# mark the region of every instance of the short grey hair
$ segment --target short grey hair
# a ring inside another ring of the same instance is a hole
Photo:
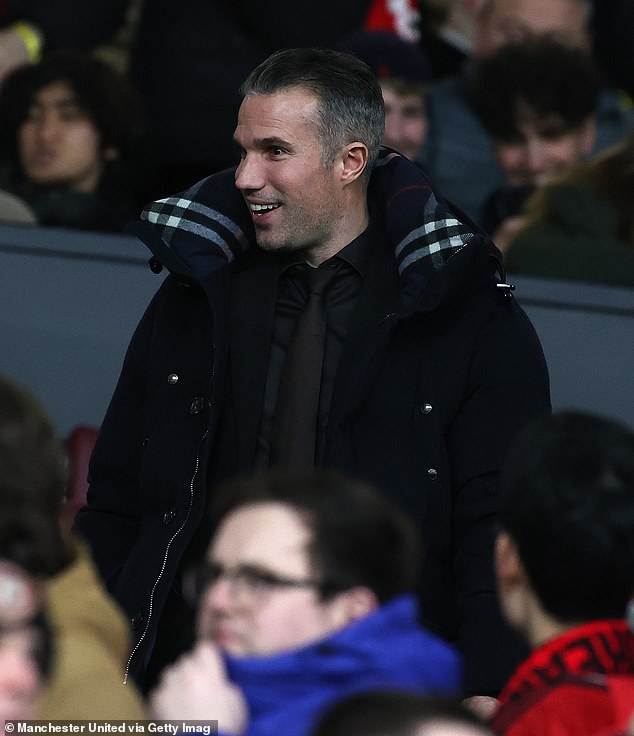
[[[358,140],[368,147],[368,164],[364,175],[369,176],[379,151],[384,136],[385,110],[381,88],[371,68],[352,54],[326,49],[300,48],[284,50],[275,53],[254,69],[241,86],[242,96],[269,95],[283,90],[296,89],[307,90],[315,95],[318,101],[318,117],[316,121],[322,141],[323,165],[331,165],[338,151],[350,142]]]

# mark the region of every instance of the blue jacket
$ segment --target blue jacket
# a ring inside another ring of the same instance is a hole
[[[413,597],[402,596],[388,603],[369,615],[327,638],[304,648],[275,656],[252,658],[226,658],[229,677],[244,693],[249,711],[249,724],[245,736],[270,736],[277,733],[286,736],[303,736],[309,733],[320,713],[335,702],[353,693],[371,689],[390,688],[422,693],[433,691],[451,695],[459,691],[461,676],[460,659],[452,647],[420,627],[417,622],[417,608]]]

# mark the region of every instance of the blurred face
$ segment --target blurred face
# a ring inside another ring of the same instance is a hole
[[[40,89],[28,111],[27,117],[18,130],[18,143],[21,165],[28,180],[35,184],[46,185],[63,184],[78,192],[94,192],[97,188],[103,167],[100,135],[95,125],[81,106],[69,85],[62,81],[52,83]]]
[[[199,608],[198,631],[201,638],[210,638],[224,651],[236,657],[273,654],[303,646],[333,632],[346,623],[342,618],[340,595],[326,602],[320,601],[318,589],[314,584],[320,578],[311,567],[308,556],[311,532],[300,516],[292,507],[281,503],[265,502],[242,507],[230,513],[220,525],[209,549],[208,562],[221,572],[204,590]]]
[[[340,243],[339,227],[345,212],[344,201],[336,164],[324,165],[322,145],[317,124],[317,98],[300,87],[267,95],[246,96],[241,106],[234,138],[241,150],[241,158],[236,174],[236,184],[251,211],[258,244],[263,250],[277,252],[304,251],[308,262],[317,263],[335,253],[352,239]]]
[[[495,141],[496,157],[507,184],[514,186],[528,185],[541,186],[585,159],[592,149],[595,136],[595,121],[592,117],[579,127],[571,130],[566,128],[564,121],[558,115],[541,120],[534,116],[526,116],[523,122],[519,124],[517,138],[511,141]]]
[[[399,95],[394,89],[382,84],[382,90],[386,113],[384,143],[388,146],[397,150],[411,160],[415,160],[423,145],[427,133],[428,125],[424,99],[420,94],[411,94]]]
[[[36,717],[38,701],[42,686],[42,678],[35,660],[35,651],[39,641],[39,633],[33,628],[22,627],[0,633],[0,721],[32,719]]]
[[[529,37],[546,35],[564,44],[590,50],[590,41],[587,28],[586,13],[577,0],[489,0],[479,15],[474,43],[474,55],[478,57],[489,55],[508,43],[521,41]]]

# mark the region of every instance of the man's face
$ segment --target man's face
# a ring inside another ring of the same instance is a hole
[[[521,41],[527,38],[546,35],[564,44],[588,50],[590,46],[586,14],[577,0],[490,0],[478,18],[473,53],[477,58],[489,55],[508,43]]]
[[[18,146],[21,165],[28,180],[34,183],[44,185],[63,184],[78,192],[92,192],[97,188],[103,167],[100,135],[94,123],[80,105],[68,84],[60,81],[51,83],[38,91],[24,121],[18,129]]]
[[[595,136],[595,121],[592,117],[577,128],[569,129],[559,116],[553,115],[540,120],[536,115],[528,116],[518,126],[518,137],[512,141],[495,141],[495,151],[497,160],[507,184],[514,186],[530,185],[541,186],[585,159],[592,149]]]
[[[238,657],[274,654],[300,647],[329,634],[342,626],[337,595],[328,602],[320,601],[317,587],[309,584],[302,587],[267,585],[249,585],[248,577],[254,573],[307,583],[318,581],[319,577],[311,567],[308,551],[312,533],[297,511],[285,504],[270,502],[242,506],[230,513],[220,525],[208,551],[208,562],[221,568],[225,572],[203,592],[198,614],[198,630],[200,638],[210,638],[224,651]],[[235,574],[246,573],[246,578]]]
[[[337,252],[337,231],[345,210],[339,181],[337,163],[325,166],[317,119],[317,97],[300,87],[272,94],[247,96],[240,107],[234,138],[241,150],[241,158],[236,174],[236,185],[244,197],[251,211],[258,245],[264,250],[277,252],[304,251],[309,262],[317,262]]]
[[[385,145],[395,149],[411,160],[415,160],[424,143],[428,127],[428,122],[423,96],[418,94],[410,94],[400,95],[388,85],[381,84],[386,113],[384,141]]]

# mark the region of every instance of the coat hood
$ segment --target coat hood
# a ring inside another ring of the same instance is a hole
[[[436,194],[430,180],[420,167],[393,150],[383,147],[373,170],[368,191],[368,203],[371,217],[379,222],[394,253],[402,285],[401,300],[402,312],[425,311],[436,307],[466,286],[503,285],[504,276],[501,255],[487,236]],[[206,178],[181,194],[152,202],[144,210],[139,221],[128,229],[138,235],[152,251],[151,267],[158,273],[164,266],[180,280],[203,284],[210,275],[234,264],[251,249],[257,248],[251,215],[234,182],[234,168]]]

